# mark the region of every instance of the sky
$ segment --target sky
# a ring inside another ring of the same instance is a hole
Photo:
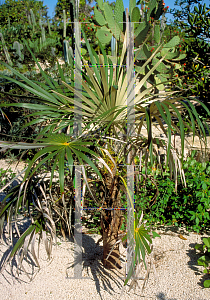
[[[53,15],[54,10],[57,2],[57,0],[43,0],[44,4],[45,5],[49,8],[48,10],[49,14],[48,12],[49,17],[52,17]],[[174,8],[174,6],[175,0],[165,0],[165,3],[164,1],[166,8],[168,5],[170,9]],[[124,4],[125,9],[127,6],[129,9],[129,0],[123,0]],[[166,16],[168,20],[173,19],[171,14],[166,14]],[[210,1],[210,0],[206,0],[203,2],[209,3]],[[94,3],[90,6],[94,6],[95,2],[92,2]],[[108,1],[111,2],[115,0],[113,0],[112,1]]]

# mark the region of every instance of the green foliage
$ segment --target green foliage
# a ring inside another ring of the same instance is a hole
[[[47,6],[44,6],[42,1],[27,0],[23,1],[9,0],[5,0],[5,2],[4,3],[0,5],[0,24],[1,28],[5,27],[9,27],[16,26],[21,23],[22,24],[26,23],[31,22],[30,9],[33,9],[33,13],[37,16],[37,14],[41,13],[42,17],[47,18]]]
[[[210,238],[203,238],[203,244],[196,244],[195,247],[196,250],[199,250],[202,256],[197,260],[198,265],[204,266],[205,269],[204,269],[203,273],[208,274],[210,274],[210,242]],[[204,286],[205,288],[209,288],[210,286],[210,280],[205,280],[204,282]]]
[[[183,187],[179,182],[176,194],[175,189],[175,183],[171,180],[171,176],[167,167],[161,175],[161,171],[157,165],[157,169],[151,168],[147,171],[149,176],[152,176],[149,180],[144,182],[143,177],[142,180],[137,183],[136,190],[136,195],[135,202],[137,211],[144,210],[145,219],[147,219],[150,225],[159,223],[161,224],[181,226],[185,225],[187,230],[192,230],[197,232],[204,231],[210,228],[209,224],[210,194],[210,163],[198,163],[192,155],[183,163],[183,168],[185,173],[186,183],[186,187]],[[145,174],[145,169],[143,166],[142,173]],[[157,187],[160,194],[157,197]]]
[[[26,64],[34,64],[29,57],[29,52],[25,46],[22,48],[21,44],[24,45],[23,40],[30,40],[31,45],[34,52],[41,61],[55,62],[51,54],[51,47],[59,48],[59,37],[56,31],[51,30],[49,20],[47,16],[47,7],[43,5],[43,1],[38,1],[30,0],[24,1],[6,0],[5,3],[0,5],[0,32],[4,39],[13,64],[19,68],[21,68],[20,62]],[[0,53],[3,48],[5,53],[5,48],[3,41],[1,39],[0,46]],[[7,53],[5,54],[8,63],[9,61]],[[4,56],[2,60],[5,60]]]
[[[205,3],[204,4],[200,4],[201,1],[190,1],[190,3],[187,1],[176,1],[175,5],[179,6],[179,8],[173,10],[175,18],[175,23],[181,30],[181,35],[184,41],[180,50],[184,51],[186,54],[186,59],[183,66],[177,73],[179,86],[184,87],[186,96],[192,95],[198,97],[206,102],[208,102],[210,94],[209,95],[210,87],[210,74],[209,57],[210,47],[209,43],[210,33],[210,24],[209,20],[210,16],[210,7],[207,7]]]
[[[4,170],[3,168],[0,168],[0,189],[2,188],[10,181],[16,176],[16,172],[15,174],[11,169],[10,167],[8,170]],[[8,188],[7,189],[8,191]]]

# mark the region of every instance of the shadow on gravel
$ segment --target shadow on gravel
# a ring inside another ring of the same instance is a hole
[[[94,280],[96,287],[96,289],[102,300],[101,289],[108,291],[110,295],[112,295],[111,291],[115,292],[111,284],[114,282],[120,290],[123,285],[122,275],[117,274],[117,270],[108,270],[104,267],[102,263],[103,251],[103,246],[97,245],[95,241],[91,236],[87,234],[83,234],[82,237],[83,254],[82,255],[82,270],[86,272],[88,277],[82,277],[85,279]],[[74,262],[67,268],[67,273],[68,275],[68,270],[73,268],[79,264],[79,256],[74,258]],[[124,261],[121,259],[122,263]],[[67,278],[71,280],[68,276]]]
[[[166,297],[164,293],[159,293],[156,295],[157,299],[158,300],[178,300],[175,298],[170,298],[170,299]]]

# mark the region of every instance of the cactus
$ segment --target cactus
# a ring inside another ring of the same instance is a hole
[[[63,41],[64,45],[64,61],[68,63],[68,65],[70,61],[69,60],[69,42],[66,40]]]
[[[42,41],[43,45],[45,45],[46,39],[45,33],[45,29],[46,28],[42,27],[41,28]]]
[[[49,21],[49,19],[47,19],[48,29],[50,37],[52,35],[51,28]]]
[[[116,52],[116,40],[112,35],[111,44],[111,54],[112,56],[116,56],[117,55]]]
[[[107,44],[111,41],[112,36],[112,32],[111,34],[109,30],[106,26],[104,26],[99,29],[101,30],[97,30],[96,35],[97,39],[100,41],[103,46]]]
[[[8,16],[8,28],[10,28],[10,18]]]
[[[35,31],[36,23],[35,17],[32,9],[30,9],[31,19],[32,21],[33,31]]]
[[[136,0],[130,0],[129,5],[129,17],[132,23],[134,22],[134,36],[135,60],[140,60],[136,64],[137,71],[144,61],[151,57],[152,53],[161,42],[166,23],[165,13],[162,15],[162,1],[158,2],[157,0],[151,0],[147,3],[148,9],[143,11],[136,6]],[[96,36],[103,46],[108,45],[111,41],[111,48],[113,53],[114,46],[113,42],[115,38],[118,42],[122,42],[124,39],[124,34],[125,26],[123,26],[123,22],[125,22],[125,16],[123,0],[116,0],[114,12],[108,2],[103,2],[103,0],[97,0],[98,8],[94,7],[94,13],[97,24],[101,26],[97,29]],[[150,67],[154,66],[156,62],[164,56],[167,61],[163,61],[156,70],[155,82],[160,83],[165,81],[165,76],[169,77],[172,72],[172,63],[175,64],[175,68],[179,68],[178,61],[184,58],[175,48],[180,42],[179,37],[173,37],[167,44],[163,45],[163,49],[159,51],[151,62]],[[151,29],[153,29],[153,40],[154,46],[149,48],[146,46],[145,42],[149,35]],[[163,15],[159,26],[156,22],[154,28],[150,21],[150,17],[157,21]],[[159,85],[160,90],[164,85]],[[143,74],[147,70],[142,70]]]
[[[55,52],[56,48],[52,47],[51,48],[51,52],[52,56],[55,56]]]
[[[39,20],[39,25],[41,29],[42,27],[41,17]]]
[[[3,48],[3,50],[5,54],[8,64],[12,66],[12,62],[10,58],[10,56],[5,43],[3,36],[3,35],[0,31],[0,36]]]
[[[63,34],[63,38],[66,38],[66,13],[64,9],[63,11],[63,25],[64,23],[63,27],[64,25]]]
[[[108,27],[114,37],[119,41],[123,41],[124,37],[123,30],[123,24],[125,17],[124,6],[122,0],[117,0],[115,6],[114,15],[110,5],[106,2],[103,3],[103,0],[98,1],[98,5],[102,12],[100,12],[95,6],[94,11],[96,22],[101,26],[109,25]],[[145,12],[144,20],[140,20],[142,19],[140,11],[138,7],[136,7],[136,0],[130,0],[129,10],[130,20],[137,23],[140,21],[142,22],[138,25],[139,24],[135,24],[134,28],[135,30],[134,34],[135,38],[137,38],[135,42],[138,47],[145,38],[150,28],[150,26],[148,22],[150,17],[158,8],[158,4],[155,0],[151,0],[148,6],[149,10],[146,14]],[[99,31],[98,35],[101,43],[106,40],[107,45],[111,41],[111,37],[108,39],[104,30],[99,29],[97,30]],[[104,35],[106,36],[104,39]]]
[[[161,39],[160,30],[160,26],[158,25],[156,25],[154,29],[154,41],[158,44],[160,44],[160,37]]]
[[[13,49],[16,50],[16,55],[17,55],[19,60],[23,61],[24,59],[24,54],[21,53],[22,49],[23,49],[23,45],[21,44],[17,41],[16,40],[13,44]]]
[[[28,14],[27,17],[28,17],[29,25],[32,25],[30,14]]]
[[[65,40],[64,41],[64,60],[67,64],[68,62],[68,65],[73,66],[74,62],[74,57],[72,47],[69,45],[69,41]],[[81,48],[81,54],[84,55],[85,55],[86,51],[86,50]]]

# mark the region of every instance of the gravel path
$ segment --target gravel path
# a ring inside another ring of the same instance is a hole
[[[71,267],[74,263],[74,246],[73,241],[64,241],[62,237],[57,240],[58,244],[53,246],[52,257],[50,261],[47,261],[47,256],[42,243],[39,258],[41,269],[37,274],[37,268],[23,264],[31,275],[33,270],[34,278],[31,282],[22,271],[18,278],[16,274],[17,268],[14,259],[12,263],[12,270],[9,265],[0,276],[1,300],[20,299],[24,300],[29,299],[40,300],[50,299],[95,300],[102,299],[106,300],[110,299],[155,300],[209,300],[210,290],[203,288],[203,281],[209,276],[203,273],[203,267],[196,264],[199,257],[195,252],[194,247],[196,243],[201,243],[204,236],[209,237],[210,235],[200,235],[179,230],[174,233],[174,227],[167,226],[164,230],[156,230],[162,237],[153,239],[154,249],[154,260],[157,278],[152,270],[145,290],[141,294],[142,281],[139,281],[139,287],[128,292],[129,284],[121,297],[120,296],[121,290],[123,286],[123,280],[125,265],[125,257],[122,257],[122,264],[123,268],[119,271],[109,271],[103,268],[101,261],[102,257],[102,244],[95,245],[100,236],[96,234],[82,234],[83,246],[83,270],[82,275],[85,279],[72,279],[67,277],[74,277],[74,271]],[[8,246],[0,243],[0,262]],[[183,240],[179,236],[180,231],[187,240]],[[120,247],[121,254],[125,250],[122,245]],[[145,271],[143,270],[140,276],[145,276]]]

